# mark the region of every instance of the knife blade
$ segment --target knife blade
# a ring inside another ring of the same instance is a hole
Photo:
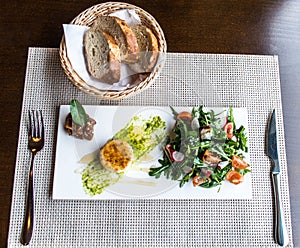
[[[272,179],[273,189],[275,200],[274,202],[275,206],[275,214],[274,237],[276,242],[281,246],[285,246],[289,243],[287,229],[285,224],[284,215],[281,199],[280,182],[280,162],[278,145],[277,124],[276,118],[278,110],[274,109],[271,117],[268,129],[267,148],[267,154],[271,159],[273,163],[273,167],[271,173]]]

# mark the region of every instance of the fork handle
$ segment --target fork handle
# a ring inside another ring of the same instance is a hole
[[[34,223],[34,194],[33,175],[33,167],[35,155],[35,153],[32,153],[32,158],[30,168],[29,176],[29,180],[27,192],[26,206],[24,222],[23,224],[20,242],[24,245],[28,245],[30,242],[32,236]]]

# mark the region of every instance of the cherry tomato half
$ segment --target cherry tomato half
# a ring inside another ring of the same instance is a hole
[[[247,162],[240,157],[236,155],[233,155],[231,159],[232,159],[232,166],[235,168],[240,169],[244,169],[248,167],[248,166]]]
[[[243,174],[242,176],[239,172],[232,170],[230,171],[226,174],[226,178],[229,182],[237,185],[238,184],[242,183],[244,180]]]

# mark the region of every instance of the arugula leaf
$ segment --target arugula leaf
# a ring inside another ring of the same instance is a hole
[[[204,106],[199,106],[199,108],[198,109],[194,108],[192,112],[194,117],[197,117],[201,128],[208,126],[211,122],[211,115],[208,113],[204,112],[203,107]]]
[[[251,172],[251,170],[246,168],[247,169],[241,169],[237,170],[240,174],[244,176],[246,173]]]
[[[238,139],[239,147],[242,151],[248,152],[247,141],[247,137],[245,133],[245,128],[246,127],[242,126],[241,127],[234,132],[234,133]]]
[[[235,123],[233,113],[233,109],[230,105],[229,112],[227,119],[228,117],[228,122],[232,122]]]
[[[174,116],[175,118],[178,114],[178,113],[171,105],[170,108],[172,112],[172,113]]]
[[[84,109],[80,103],[76,99],[72,99],[70,105],[70,110],[73,122],[78,125],[82,127],[84,127],[86,125],[87,121],[87,115]]]

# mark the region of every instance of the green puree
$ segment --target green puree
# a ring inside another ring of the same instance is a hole
[[[143,119],[138,116],[134,116],[125,127],[118,132],[114,135],[113,139],[119,139],[125,141],[130,144],[133,149],[134,157],[135,162],[141,159],[145,155],[147,154],[159,144],[163,139],[165,134],[164,130],[166,129],[166,123],[162,120],[160,116],[150,116],[149,119]]]
[[[160,116],[151,116],[147,119],[144,119],[138,116],[134,116],[127,124],[124,128],[117,132],[113,137],[113,139],[119,139],[125,141],[130,144],[133,150],[134,158],[133,162],[139,161],[143,156],[147,154],[153,149],[161,142],[165,135],[166,123],[162,120]],[[81,173],[82,175],[82,181],[84,190],[88,195],[93,196],[97,194],[101,194],[104,189],[117,182],[120,180],[124,173],[123,172],[119,173],[109,171],[102,166],[99,161],[98,155],[93,161],[88,164],[86,168],[85,167]]]
[[[93,196],[97,194],[101,194],[106,187],[119,181],[123,174],[124,173],[118,173],[112,172],[106,169],[100,164],[98,156],[94,161],[90,162],[87,166],[82,172],[82,181],[85,193],[86,193],[91,196]]]

